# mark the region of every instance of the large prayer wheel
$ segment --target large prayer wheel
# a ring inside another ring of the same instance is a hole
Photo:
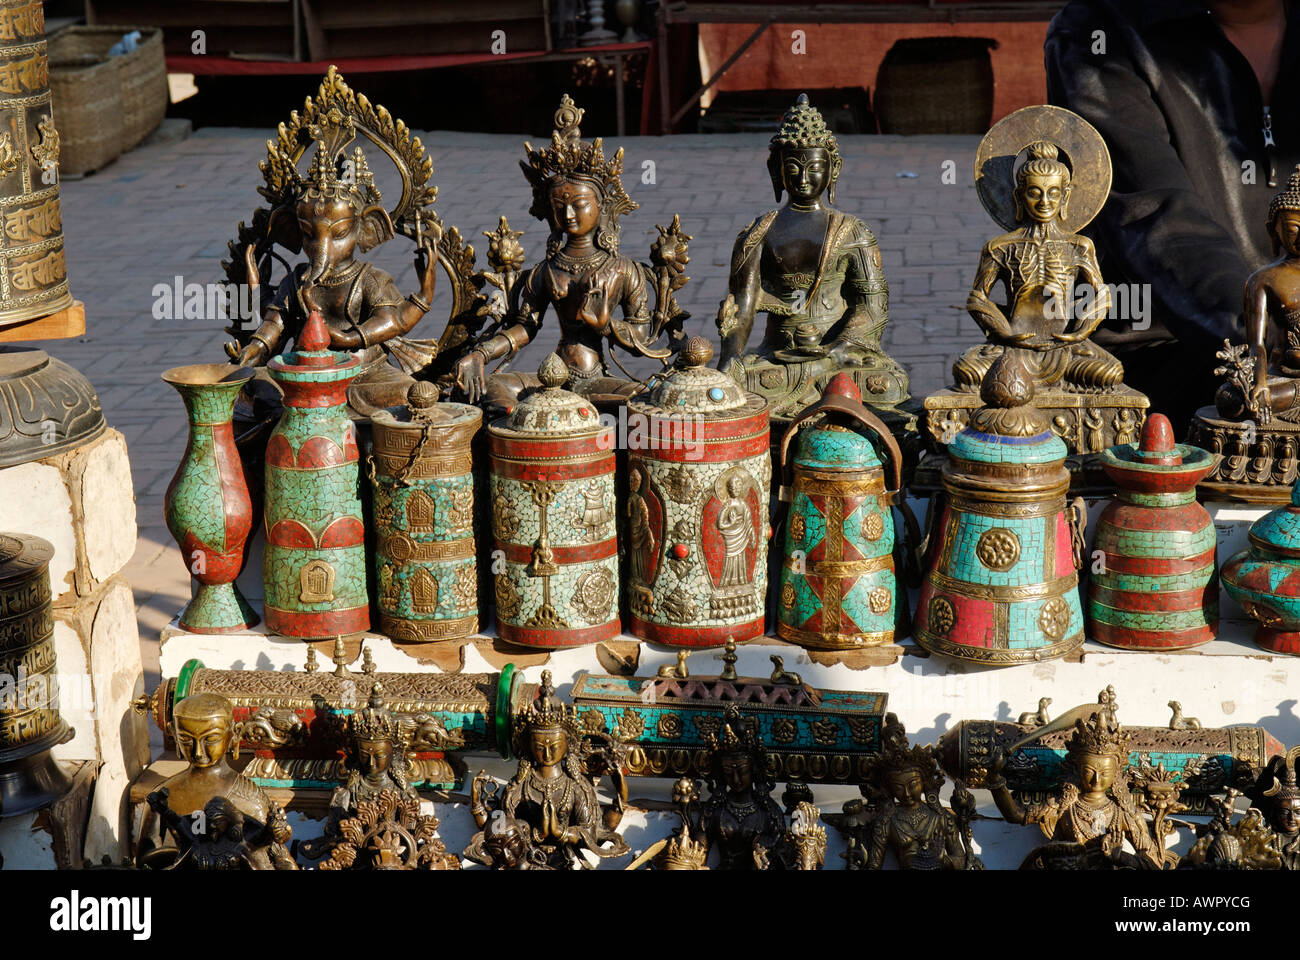
[[[60,139],[53,116],[42,4],[37,0],[0,0],[0,215],[3,219],[3,243],[0,247],[0,327],[52,314],[71,306],[72,299],[67,282],[59,189],[59,159]]]

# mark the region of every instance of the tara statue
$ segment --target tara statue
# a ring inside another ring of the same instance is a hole
[[[846,372],[858,383],[865,401],[878,410],[889,411],[908,400],[908,376],[903,367],[885,353],[880,342],[888,320],[888,289],[875,236],[863,221],[832,207],[843,161],[835,137],[805,94],[800,96],[771,140],[768,168],[777,202],[787,195],[787,205],[761,215],[741,231],[732,254],[728,296],[717,319],[722,346],[717,366],[747,389],[768,399],[772,417],[789,419],[820,397],[827,382],[837,373]],[[758,313],[767,314],[766,330],[755,349],[745,352]]]
[[[615,345],[636,356],[667,361],[686,339],[681,325],[688,316],[673,296],[684,284],[690,237],[682,232],[676,215],[668,228],[661,227],[651,250],[652,267],[619,254],[620,217],[637,209],[622,185],[623,150],[606,159],[602,140],[582,141],[579,126],[583,113],[566,94],[554,117],[555,127],[550,144],[538,150],[526,142],[527,160],[519,162],[534,194],[530,213],[549,227],[545,258],[522,274],[510,270],[497,284],[508,307],[486,312],[493,321],[470,339],[466,325],[450,325],[440,349],[449,358],[455,345],[461,350],[449,373],[455,389],[473,404],[484,398],[494,407],[509,408],[522,391],[539,385],[534,374],[508,372],[509,362],[536,336],[548,307],[554,307],[560,328],[557,352],[569,370],[567,389],[587,397],[624,397],[640,388],[633,375],[624,369],[613,349]],[[523,264],[523,252],[513,232],[498,242],[509,245],[515,264]],[[607,363],[607,353],[628,379],[612,376]],[[489,374],[488,365],[499,361],[498,370]],[[654,346],[665,335],[665,346]]]

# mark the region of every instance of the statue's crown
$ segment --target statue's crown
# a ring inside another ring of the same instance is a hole
[[[530,705],[527,714],[527,725],[533,730],[554,730],[565,726],[569,716],[565,705],[556,695],[550,670],[543,672],[535,699]]]
[[[359,209],[378,202],[382,198],[362,149],[356,145],[349,159],[347,148],[356,137],[354,120],[336,107],[330,109],[321,120],[307,129],[317,146],[305,177],[301,178],[300,191],[303,197],[313,200],[347,200]]]
[[[1116,699],[1113,687],[1109,686],[1098,695],[1100,709],[1089,719],[1076,721],[1075,728],[1065,747],[1070,757],[1077,758],[1085,755],[1096,756],[1114,756],[1122,763],[1128,759],[1130,738],[1118,722],[1116,715]]]
[[[358,740],[397,742],[398,736],[398,723],[393,713],[385,706],[382,683],[374,682],[366,706],[350,715],[347,726],[349,734]]]
[[[1275,776],[1273,784],[1269,789],[1265,791],[1264,795],[1273,798],[1277,801],[1293,800],[1300,797],[1300,788],[1297,783],[1296,759],[1300,752],[1300,747],[1294,747],[1286,754],[1284,762],[1284,779],[1280,782]]]
[[[771,150],[791,149],[823,148],[832,153],[837,152],[837,142],[820,112],[810,104],[807,94],[800,94],[795,103],[785,112],[780,129],[770,140]]]
[[[606,158],[601,137],[588,142],[581,139],[579,125],[585,111],[577,106],[566,93],[554,116],[554,129],[550,144],[536,150],[530,142],[525,142],[526,160],[519,163],[534,192],[534,203],[529,212],[540,219],[547,219],[550,204],[545,194],[553,180],[578,179],[588,181],[596,185],[602,194],[602,209],[614,218],[639,207],[627,196],[622,183],[623,151],[620,147],[611,158]]]

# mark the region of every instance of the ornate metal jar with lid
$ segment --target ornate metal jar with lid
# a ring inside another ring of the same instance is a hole
[[[1221,457],[1196,447],[1175,443],[1172,427],[1165,415],[1153,414],[1146,421],[1138,444],[1122,444],[1104,451],[1101,464],[1120,489],[1115,500],[1106,507],[1098,522],[1093,548],[1094,563],[1088,589],[1088,636],[1109,645],[1131,649],[1181,649],[1214,640],[1218,627],[1218,591],[1215,570],[1216,531],[1209,513],[1195,499],[1195,485],[1213,470]]]
[[[1300,654],[1300,483],[1293,488],[1290,505],[1275,509],[1254,522],[1249,529],[1249,548],[1234,555],[1222,566],[1221,577],[1226,590],[1258,624],[1254,639],[1259,646],[1276,653]]]
[[[470,444],[482,420],[481,410],[464,404],[438,403],[438,387],[422,380],[408,389],[407,404],[378,411],[371,419],[373,447],[370,463],[375,529],[379,630],[397,640],[424,641],[464,638],[478,631],[478,603],[474,529],[474,481]]]
[[[358,356],[329,350],[329,333],[319,313],[313,310],[293,352],[275,357],[267,368],[284,392],[284,412],[267,443],[265,477],[264,617],[269,631],[291,637],[318,638],[365,631],[370,626],[358,451],[355,427],[347,412],[347,388],[361,368]]]
[[[0,817],[12,816],[39,809],[67,792],[72,783],[49,752],[53,747],[72,739],[73,733],[59,713],[55,647],[48,566],[55,551],[51,543],[27,534],[0,533],[0,676],[17,682],[0,701]]]
[[[1008,350],[996,360],[980,386],[984,404],[950,445],[943,475],[944,495],[931,506],[934,519],[914,623],[914,639],[930,651],[989,665],[1006,665],[1063,656],[1084,640],[1083,617],[1077,589],[1083,538],[1071,516],[1082,511],[1065,503],[1070,477],[1064,465],[1067,449],[1044,415],[1031,404],[1034,386],[1015,350]]]
[[[559,356],[551,353],[537,371],[542,387],[525,394],[510,414],[489,425],[491,518],[496,549],[503,555],[504,569],[493,574],[498,632],[508,642],[535,647],[568,647],[610,639],[620,633],[615,492],[614,428],[602,424],[596,408],[585,399],[562,388],[569,371]]]
[[[821,400],[805,409],[791,423],[781,442],[781,458],[786,480],[792,479],[793,496],[787,521],[776,629],[781,638],[812,648],[844,649],[893,642],[897,587],[893,554],[895,529],[890,507],[901,486],[901,452],[887,425],[863,405],[857,383],[842,372],[830,379]],[[886,450],[890,473],[888,485],[876,444]],[[797,451],[791,459],[790,447],[797,435]]]
[[[698,647],[723,645],[730,637],[740,642],[764,633],[771,464],[767,400],[744,390],[728,376],[707,366],[714,351],[708,339],[692,336],[681,350],[674,370],[628,403],[628,514],[627,539],[630,634],[670,645]]]

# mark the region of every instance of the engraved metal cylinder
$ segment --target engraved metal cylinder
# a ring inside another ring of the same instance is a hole
[[[644,639],[677,646],[704,647],[751,639],[764,633],[771,468],[767,400],[743,390],[731,378],[707,366],[713,347],[702,337],[692,337],[682,349],[676,370],[628,404],[628,543],[629,632]]]
[[[72,299],[67,282],[58,175],[59,139],[53,116],[42,3],[37,0],[0,0],[0,199],[0,215],[3,219],[3,244],[0,248],[0,327],[52,314],[71,306]]]
[[[493,577],[498,632],[503,639],[520,645],[546,648],[569,647],[611,639],[620,633],[618,550],[615,517],[615,463],[613,427],[602,425],[594,405],[561,387],[569,375],[562,361],[553,353],[538,372],[544,387],[524,397],[510,414],[489,425],[491,515],[495,547],[504,566]]]
[[[377,603],[380,631],[397,640],[414,642],[459,639],[478,631],[478,601],[474,527],[474,479],[470,444],[483,419],[480,409],[462,404],[430,402],[420,391],[429,384],[416,384],[406,405],[377,412],[372,418],[371,478],[376,550]]]
[[[0,686],[7,690],[0,698],[0,818],[37,810],[66,793],[72,784],[50,754],[51,748],[70,739],[73,733],[59,713],[49,563],[55,551],[50,543],[33,535],[0,533]]]

